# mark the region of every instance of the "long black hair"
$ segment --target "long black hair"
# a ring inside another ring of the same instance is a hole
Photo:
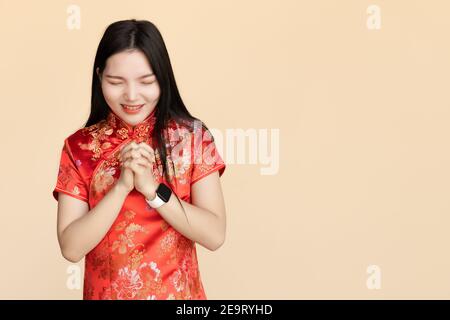
[[[130,19],[114,22],[108,26],[99,44],[96,54],[93,68],[91,98],[91,111],[85,127],[95,124],[102,120],[106,119],[110,111],[102,92],[99,74],[103,72],[108,58],[113,54],[132,49],[140,50],[146,57],[160,86],[160,97],[156,106],[155,115],[156,120],[153,133],[156,138],[157,147],[162,161],[163,173],[169,183],[166,143],[167,138],[163,132],[171,118],[181,124],[186,125],[192,130],[194,121],[201,121],[191,115],[183,102],[176,84],[168,52],[160,32],[154,24],[145,20]],[[184,208],[174,191],[173,193],[177,198],[184,212]],[[202,128],[208,129],[202,121]],[[97,75],[97,67],[100,71]]]

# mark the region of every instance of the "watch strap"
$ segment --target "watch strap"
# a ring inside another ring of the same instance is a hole
[[[146,202],[153,208],[158,208],[169,201],[170,197],[172,193],[171,189],[163,183],[160,183],[155,193],[155,198],[151,200],[145,198]]]

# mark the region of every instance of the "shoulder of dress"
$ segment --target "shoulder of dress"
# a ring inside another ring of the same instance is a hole
[[[92,142],[99,134],[101,130],[107,128],[105,119],[101,121],[95,124],[85,127],[80,128],[73,133],[67,137],[65,142],[69,149],[72,154],[75,154],[84,153],[83,150],[87,148],[82,146],[89,146]],[[110,131],[112,132],[112,128]]]
[[[170,121],[169,119],[168,127],[167,125],[168,130],[175,130],[186,131],[192,134],[200,130],[204,131],[204,123],[203,121],[199,119],[191,120],[179,120],[171,119]]]
[[[198,130],[202,128],[202,122],[198,120],[188,120],[178,121],[171,119],[168,124],[166,129],[168,134],[168,136],[171,142],[183,140],[188,139],[193,140],[196,132],[204,132]]]

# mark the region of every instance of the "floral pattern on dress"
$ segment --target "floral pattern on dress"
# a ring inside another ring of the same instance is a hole
[[[112,127],[108,125],[104,120],[99,123],[90,127],[82,129],[84,133],[88,132],[92,135],[93,139],[87,143],[83,143],[79,142],[78,145],[81,150],[88,150],[92,152],[92,160],[94,161],[98,160],[102,156],[104,152],[111,148],[112,144],[107,140],[109,136],[111,136],[114,131]]]
[[[80,172],[81,161],[77,159],[74,160],[69,148],[66,140],[64,144],[63,148],[61,152],[61,156],[60,165],[58,171],[58,178],[56,186],[53,191],[53,195],[54,199],[58,200],[58,192],[62,192],[66,194],[70,195],[78,199],[88,202],[88,198],[87,189],[83,178]]]
[[[112,187],[115,182],[115,180],[114,176],[116,173],[116,169],[112,167],[106,167],[102,165],[95,175],[92,184],[92,196],[95,197],[106,194],[108,190]]]
[[[117,222],[117,219],[114,229],[116,231],[116,235],[118,239],[113,242],[111,248],[112,252],[117,251],[117,253],[123,255],[128,253],[133,252],[134,256],[134,260],[139,255],[139,251],[133,251],[137,248],[137,244],[134,242],[136,233],[141,233],[145,234],[149,232],[144,226],[138,224],[133,222],[135,217],[136,213],[130,210],[128,210],[123,213],[124,220]]]

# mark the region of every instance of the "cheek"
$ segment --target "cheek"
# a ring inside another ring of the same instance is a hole
[[[143,95],[145,96],[146,100],[151,101],[156,100],[159,98],[160,94],[160,88],[157,86],[153,86],[153,85],[143,90]]]
[[[104,85],[106,86],[102,86],[102,91],[106,101],[114,101],[119,99],[121,95],[121,91],[120,88],[112,87],[113,86]]]

